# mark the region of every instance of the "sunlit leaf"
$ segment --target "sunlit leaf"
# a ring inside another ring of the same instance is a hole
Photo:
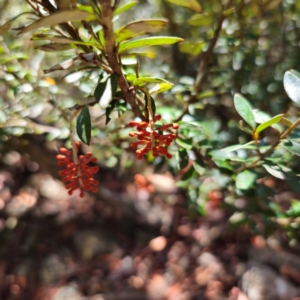
[[[198,13],[202,13],[202,8],[198,1],[196,0],[167,0],[167,2],[173,3],[173,4],[187,8],[194,11]]]
[[[138,2],[139,1],[131,1],[133,2],[129,2],[125,4],[124,5],[117,8],[113,13],[114,17],[115,16],[124,12],[130,9],[135,6]]]
[[[172,88],[173,86],[173,84],[169,82],[164,82],[166,83],[161,83],[157,84],[152,88],[149,90],[150,95],[151,94],[155,94],[164,92]]]
[[[250,104],[246,98],[239,94],[235,94],[234,99],[234,104],[237,111],[242,118],[254,129],[256,126],[256,124],[255,119],[253,114],[251,105]]]
[[[244,170],[244,171],[238,174],[236,178],[236,188],[240,190],[246,190],[251,188],[255,182],[257,175],[252,171],[248,170]]]
[[[276,116],[275,116],[267,121],[266,121],[263,123],[262,123],[256,128],[255,133],[257,133],[257,134],[269,127],[275,124],[276,123],[280,122],[282,118],[284,115],[285,114],[281,114]]]
[[[229,152],[238,151],[236,150],[245,149],[254,150],[256,149],[256,145],[255,145],[254,141],[251,141],[251,142],[244,144],[235,145],[229,146],[220,150],[220,151]]]
[[[145,19],[136,21],[130,23],[115,31],[117,42],[121,42],[135,37],[147,34],[154,33],[158,32],[164,29],[168,23],[168,19]]]
[[[133,81],[133,85],[136,86],[142,86],[149,83],[169,83],[169,82],[165,80],[160,78],[150,77],[140,77],[138,78]]]
[[[82,142],[88,145],[90,144],[91,134],[91,120],[88,106],[85,106],[81,111],[79,115],[78,116],[76,126],[78,136]]]
[[[286,92],[291,100],[298,104],[300,104],[300,73],[294,70],[288,70],[290,71],[286,71],[284,75],[284,87]]]
[[[83,20],[84,20],[91,16],[89,13],[79,10],[65,10],[63,11],[55,12],[50,15],[39,19],[23,29],[18,33],[18,35],[46,26],[51,26],[70,21]]]
[[[119,53],[121,53],[128,50],[147,46],[164,45],[177,43],[183,41],[183,39],[176,37],[161,36],[157,37],[151,37],[138,39],[131,41],[127,41],[120,44],[119,49]]]
[[[199,55],[202,51],[203,47],[205,46],[205,42],[201,41],[202,42],[190,42],[186,41],[188,42],[183,42],[179,44],[179,49],[182,53],[186,53],[192,55]]]

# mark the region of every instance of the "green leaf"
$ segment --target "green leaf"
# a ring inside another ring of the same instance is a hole
[[[189,157],[187,151],[184,149],[179,149],[178,154],[178,169],[182,169],[188,166],[189,162]]]
[[[182,53],[186,53],[192,55],[199,55],[202,51],[203,47],[205,46],[205,42],[202,41],[198,42],[190,42],[186,41],[188,42],[183,42],[179,44],[179,49]]]
[[[139,1],[131,1],[133,2],[129,2],[118,8],[113,12],[113,16],[114,16],[118,15],[130,9],[135,6],[138,2]]]
[[[285,72],[283,81],[284,83],[284,88],[286,92],[291,100],[298,104],[300,104],[300,73],[294,70],[290,70]]]
[[[197,14],[197,15],[192,16],[187,22],[189,25],[203,27],[210,26],[213,22],[214,20],[212,15],[206,14],[201,15]]]
[[[271,166],[264,164],[263,166],[266,170],[268,173],[277,178],[282,180],[286,179],[286,173],[281,170],[278,166]]]
[[[156,104],[154,99],[152,99],[154,98],[150,96],[151,102],[151,109],[153,113],[154,117],[156,113]]]
[[[193,166],[197,173],[201,176],[204,174],[206,169],[204,163],[198,159],[193,162]]]
[[[83,20],[84,20],[91,16],[92,15],[88,13],[80,10],[66,10],[58,12],[53,13],[49,16],[43,17],[37,20],[28,26],[21,30],[18,34],[19,35],[36,29],[47,26],[51,26],[70,21]]]
[[[191,179],[191,177],[195,174],[195,170],[193,166],[191,166],[187,172],[181,177],[180,181],[186,181],[190,179]]]
[[[115,31],[117,42],[119,43],[126,40],[139,36],[147,34],[154,33],[158,32],[164,29],[168,23],[168,19],[144,19],[142,20],[135,21],[131,23],[130,23]]]
[[[21,16],[25,14],[30,14],[34,15],[34,13],[32,12],[23,12],[12,19],[8,21],[4,24],[1,26],[0,27],[0,35],[2,35],[6,33],[11,27],[14,21]]]
[[[182,147],[188,150],[192,149],[192,138],[185,139],[177,138],[176,140],[177,144],[178,144]]]
[[[245,144],[242,144],[229,146],[220,150],[220,151],[227,152],[231,152],[236,151],[242,149],[255,150],[257,148],[254,141],[252,141]]]
[[[148,77],[140,77],[138,78],[133,81],[133,85],[136,86],[142,86],[149,83],[169,83],[169,82],[165,80],[160,78]]]
[[[77,119],[77,122],[76,127],[78,136],[82,142],[88,145],[90,145],[91,133],[91,120],[88,106],[85,106],[81,111]]]
[[[114,74],[109,75],[101,79],[95,89],[94,94],[95,100],[100,103],[99,104],[102,109],[106,109],[113,98],[116,92],[118,87],[117,80],[117,76],[114,72]]]
[[[284,115],[285,114],[281,114],[276,116],[275,116],[267,121],[266,121],[258,126],[255,131],[257,133],[259,133],[269,127],[276,123],[280,122]]]
[[[160,36],[156,37],[151,37],[133,40],[134,41],[127,41],[120,44],[119,49],[119,53],[135,48],[138,48],[147,46],[164,45],[177,43],[183,41],[183,39],[182,38],[174,37],[163,36]]]
[[[194,11],[198,13],[202,13],[202,8],[200,4],[199,4],[197,0],[167,0],[167,2],[169,2],[179,6],[187,8]]]
[[[240,190],[247,190],[251,188],[255,182],[257,175],[253,172],[249,170],[244,170],[244,171],[238,174],[236,178],[236,188]]]
[[[289,151],[298,156],[300,156],[300,143],[293,140],[287,140],[283,141],[283,143],[281,143],[282,146]]]
[[[155,94],[164,92],[172,88],[173,86],[173,84],[169,82],[165,82],[167,83],[161,83],[157,84],[152,88],[149,90],[150,95],[151,94]]]
[[[242,118],[254,129],[256,126],[256,124],[253,112],[252,113],[252,108],[250,104],[246,98],[239,94],[235,94],[234,99],[234,104],[237,111]]]

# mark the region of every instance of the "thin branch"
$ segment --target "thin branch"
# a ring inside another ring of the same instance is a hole
[[[130,87],[122,72],[121,67],[118,56],[117,48],[113,29],[112,20],[112,15],[113,9],[111,6],[111,0],[99,0],[102,8],[102,22],[105,41],[106,58],[110,66],[113,71],[117,76],[118,80],[118,85],[124,95],[125,99],[131,107],[134,114],[142,119],[145,119],[139,107],[136,102],[134,89]]]

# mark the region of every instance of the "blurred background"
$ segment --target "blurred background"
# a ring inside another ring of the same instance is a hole
[[[183,123],[180,134],[189,135],[194,146],[217,161],[220,168],[214,168],[209,160],[195,165],[193,155],[187,153],[191,146],[174,143],[170,148],[173,158],[169,161],[149,156],[139,162],[130,146],[129,129],[126,124],[135,118],[124,102],[110,114],[111,120],[106,126],[106,113],[98,104],[90,107],[93,127],[91,147],[81,146],[81,153],[92,151],[101,169],[95,178],[100,181],[99,193],[69,196],[58,174],[60,169],[55,161],[59,146],[70,147],[68,126],[66,119],[72,106],[93,101],[93,92],[98,81],[99,69],[82,70],[79,61],[66,70],[50,72],[43,71],[74,57],[80,50],[72,48],[56,52],[40,51],[44,42],[32,40],[32,32],[17,36],[17,30],[0,31],[0,169],[0,299],[41,300],[53,299],[130,300],[154,299],[161,300],[277,300],[300,299],[300,258],[299,254],[300,198],[299,181],[287,181],[258,169],[256,184],[245,191],[237,190],[231,176],[226,173],[226,158],[220,156],[217,150],[231,145],[248,142],[252,138],[238,128],[239,117],[233,106],[233,97],[236,92],[243,94],[262,116],[288,113],[291,119],[298,117],[297,107],[288,98],[283,88],[283,74],[290,68],[300,71],[300,2],[296,0],[271,0],[199,1],[204,11],[201,15],[163,0],[139,0],[131,9],[114,19],[115,29],[134,20],[156,17],[169,19],[168,27],[159,34],[181,37],[185,42],[171,46],[153,47],[146,50],[147,55],[139,58],[140,74],[163,78],[175,84],[171,90],[156,97],[156,109],[166,122],[183,120],[198,125],[191,128]],[[21,13],[32,11],[27,1],[0,0],[0,26]],[[124,72],[128,75],[135,73],[136,58],[129,55],[123,58]],[[299,173],[299,158],[283,152],[281,156],[294,171]],[[31,14],[25,14],[13,21],[12,28],[17,28],[33,22]],[[205,60],[201,81],[196,91],[197,101],[190,101],[199,69]],[[247,155],[246,150],[240,151],[240,160]],[[270,128],[268,136],[275,136],[277,132]],[[89,5],[91,1],[81,0],[76,3]],[[209,50],[214,38],[216,44]],[[131,1],[121,1],[120,6]]]

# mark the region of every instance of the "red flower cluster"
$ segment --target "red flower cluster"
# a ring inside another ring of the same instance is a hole
[[[168,152],[167,147],[172,143],[175,138],[176,140],[176,134],[171,133],[169,134],[162,134],[158,131],[164,131],[172,128],[178,130],[179,125],[175,123],[163,125],[158,127],[154,128],[154,122],[161,120],[161,115],[155,115],[153,122],[148,122],[144,121],[140,122],[134,122],[136,121],[129,122],[129,126],[138,128],[136,132],[130,132],[129,135],[131,137],[137,136],[139,141],[133,143],[132,142],[130,146],[135,149],[140,145],[144,145],[144,147],[140,149],[136,150],[137,159],[142,159],[143,155],[147,154],[148,152],[152,151],[153,156],[156,157],[160,155],[165,155],[169,160],[173,156]]]
[[[97,192],[98,189],[95,187],[100,183],[92,177],[98,172],[99,168],[98,166],[90,166],[87,164],[91,162],[95,163],[97,158],[93,158],[91,152],[79,156],[79,164],[75,164],[72,157],[72,152],[64,147],[59,149],[60,154],[56,156],[59,166],[66,166],[66,168],[58,173],[61,176],[69,195],[71,195],[76,189],[80,189],[80,197],[84,197],[84,190],[89,191]],[[80,143],[76,141],[77,152],[79,147]]]

